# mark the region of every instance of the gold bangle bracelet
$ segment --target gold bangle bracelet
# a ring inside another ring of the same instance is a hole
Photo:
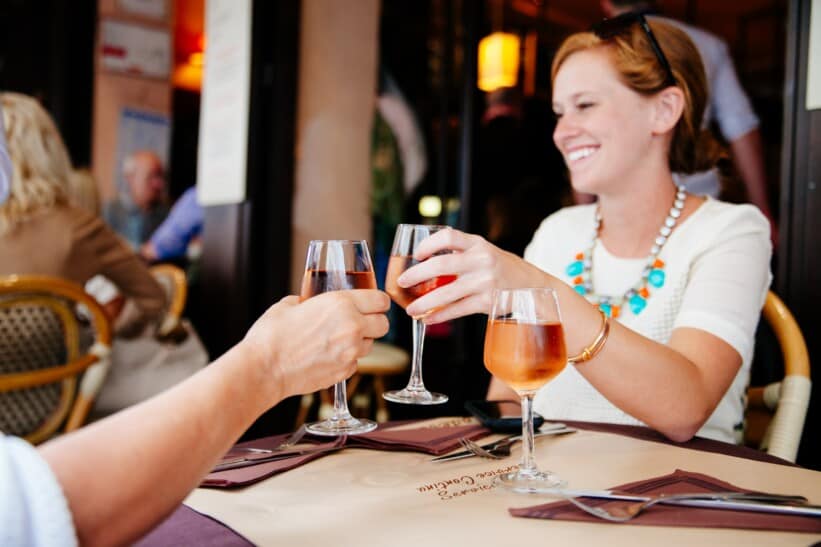
[[[603,311],[599,310],[602,317],[602,325],[598,334],[592,343],[581,351],[579,354],[568,358],[568,363],[575,365],[591,360],[601,351],[605,344],[609,335],[610,325],[609,318]]]

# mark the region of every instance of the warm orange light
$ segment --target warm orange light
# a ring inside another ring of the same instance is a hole
[[[197,92],[201,91],[204,61],[204,56],[202,52],[195,52],[189,55],[187,62],[177,65],[174,71],[173,78],[173,84],[175,87]]]
[[[517,35],[508,33],[494,32],[480,41],[479,46],[478,87],[482,90],[488,92],[504,87],[514,87],[517,81],[519,62],[520,41]]]

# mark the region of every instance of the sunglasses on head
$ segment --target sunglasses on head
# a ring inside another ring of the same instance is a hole
[[[647,21],[643,13],[629,12],[613,18],[603,20],[592,27],[591,30],[595,35],[601,39],[609,39],[622,33],[636,23],[640,25],[647,37],[658,61],[666,73],[665,83],[669,86],[674,86],[676,83],[671,67],[668,60],[664,54]]]

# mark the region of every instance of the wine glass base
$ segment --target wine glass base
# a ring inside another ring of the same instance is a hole
[[[427,390],[413,390],[406,388],[405,389],[386,392],[383,394],[383,398],[388,401],[405,404],[426,405],[434,405],[444,403],[448,401],[448,396],[440,393],[431,392]]]
[[[375,430],[377,427],[377,423],[371,420],[363,419],[359,419],[352,417],[339,418],[333,417],[323,421],[313,423],[306,426],[306,431],[314,435],[325,436],[332,436],[353,435],[365,433]]]
[[[542,493],[546,490],[563,488],[566,484],[566,482],[550,471],[538,471],[525,473],[521,471],[517,471],[509,474],[501,475],[496,478],[496,482],[504,488],[519,493],[533,494],[538,493]]]

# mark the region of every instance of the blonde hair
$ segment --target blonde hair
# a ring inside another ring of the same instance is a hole
[[[684,107],[680,118],[674,129],[668,160],[671,171],[689,174],[710,169],[726,156],[726,152],[710,132],[701,126],[708,99],[708,84],[699,52],[688,36],[677,27],[658,21],[649,21],[652,31],[670,65],[677,86],[684,94]],[[584,32],[571,35],[563,42],[554,58],[551,73],[551,80],[555,81],[556,74],[564,62],[574,53],[602,47],[608,54],[623,83],[637,93],[648,96],[653,95],[668,87],[666,71],[655,54],[647,36],[639,24],[634,24],[612,38],[603,39],[591,32]]]
[[[67,202],[67,186],[71,165],[67,151],[52,119],[35,99],[18,93],[0,93],[8,150],[13,169],[9,199],[0,208],[0,235],[7,233],[34,215]]]
[[[68,185],[69,203],[94,215],[99,217],[100,211],[100,206],[99,193],[96,181],[89,169],[83,168],[72,170],[69,176]]]

